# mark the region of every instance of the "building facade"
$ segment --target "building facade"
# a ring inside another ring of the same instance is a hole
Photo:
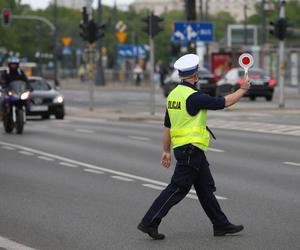
[[[245,16],[252,16],[255,12],[255,5],[261,2],[261,0],[202,0],[202,9],[205,14],[206,9],[210,15],[214,15],[222,11],[229,12],[237,21],[241,21],[245,19]],[[157,14],[161,14],[165,11],[178,10],[183,11],[185,8],[185,4],[186,0],[142,0],[135,0],[132,5],[138,12],[144,9],[152,10]],[[196,0],[196,11],[199,12],[200,6],[200,0]],[[246,10],[244,9],[246,5]]]
[[[182,0],[135,0],[132,5],[137,12],[138,10],[138,12],[145,9],[151,11],[155,12],[154,13],[159,15],[165,12],[175,10],[183,10],[184,8],[184,1]]]
[[[80,9],[84,6],[86,6],[86,0],[59,0],[58,2],[57,0],[57,5],[63,7],[69,8]]]

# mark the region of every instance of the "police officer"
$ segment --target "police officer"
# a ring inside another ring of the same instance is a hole
[[[247,91],[250,87],[249,79],[245,79],[238,90],[231,94],[224,97],[212,97],[195,88],[198,80],[198,72],[199,56],[192,54],[187,54],[178,59],[174,64],[174,68],[178,70],[181,82],[169,95],[167,99],[167,108],[165,117],[163,137],[163,150],[161,163],[165,168],[169,168],[171,163],[171,158],[170,149],[172,145],[177,163],[171,182],[161,193],[154,202],[138,226],[138,229],[147,234],[154,239],[161,240],[166,236],[157,231],[163,217],[165,217],[171,208],[182,200],[187,195],[190,190],[192,185],[194,185],[199,201],[208,217],[213,225],[214,236],[222,236],[239,232],[243,230],[243,226],[231,224],[222,210],[214,194],[216,190],[213,178],[210,171],[208,162],[204,152],[208,150],[210,138],[210,131],[206,125],[206,116],[207,110],[214,110],[223,109],[236,103]]]

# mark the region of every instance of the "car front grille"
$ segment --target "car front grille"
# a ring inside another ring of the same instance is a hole
[[[32,98],[32,100],[31,100],[33,104],[37,105],[48,104],[52,103],[53,102],[53,98],[48,98],[34,97],[36,98]]]

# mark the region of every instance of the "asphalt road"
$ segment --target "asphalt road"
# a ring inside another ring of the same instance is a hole
[[[128,88],[120,86],[119,88],[107,88],[95,87],[94,96],[94,107],[121,113],[131,112],[140,113],[150,112],[150,89],[142,88]],[[89,101],[90,99],[88,89],[79,89],[87,86],[83,85],[83,86],[76,84],[73,89],[69,88],[62,88],[61,92],[64,94],[67,107],[89,107]],[[276,86],[273,100],[270,102],[266,101],[264,97],[259,97],[254,101],[250,101],[248,97],[243,98],[239,103],[234,106],[234,109],[255,109],[259,110],[264,109],[274,109],[278,108],[279,100],[278,101],[279,94],[279,90]],[[296,109],[300,108],[300,95],[298,89],[294,87],[285,87],[285,107],[291,109]],[[160,113],[164,112],[166,99],[163,95],[160,89],[157,89],[155,93],[155,112]]]
[[[299,249],[300,199],[299,195],[300,183],[300,175],[299,136],[255,132],[256,128],[246,130],[214,129],[217,139],[211,146],[208,156],[217,187],[216,194],[225,212],[233,223],[242,223],[246,227],[243,232],[235,236],[216,238],[212,236],[212,228],[193,192],[179,204],[171,210],[159,229],[168,237],[163,241],[154,241],[135,229],[138,223],[160,191],[169,181],[175,166],[168,170],[160,167],[162,125],[153,123],[129,123],[69,117],[65,120],[29,121],[22,135],[0,133],[0,192],[1,196],[0,211],[0,247],[9,244],[20,244],[36,249],[139,249],[176,249],[180,250],[197,249]],[[19,246],[10,249],[23,249]]]

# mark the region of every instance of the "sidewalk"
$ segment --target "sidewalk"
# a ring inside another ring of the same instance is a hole
[[[255,101],[251,101],[247,98],[242,99],[238,104],[219,112],[226,112],[228,115],[232,112],[236,114],[247,115],[252,116],[250,115],[259,113],[263,114],[272,114],[278,116],[285,115],[300,116],[300,96],[297,88],[289,87],[285,87],[285,109],[278,109],[278,87],[274,94],[274,99],[271,103],[262,98],[259,98]],[[136,113],[123,112],[109,108],[102,108],[96,107],[92,112],[86,107],[83,108],[79,107],[66,107],[66,114],[72,116],[113,120],[134,121],[156,121],[163,122],[164,117],[164,113],[156,113],[155,115],[151,115],[148,111]],[[107,82],[105,86],[94,86],[94,91],[102,93],[117,91],[142,92],[150,92],[150,87],[145,84],[141,86],[135,86],[133,83]],[[61,81],[60,89],[69,90],[84,90],[88,91],[89,87],[88,82],[81,83],[78,79],[67,79]],[[164,103],[165,99],[161,93],[162,103]],[[155,92],[160,93],[160,89]]]

